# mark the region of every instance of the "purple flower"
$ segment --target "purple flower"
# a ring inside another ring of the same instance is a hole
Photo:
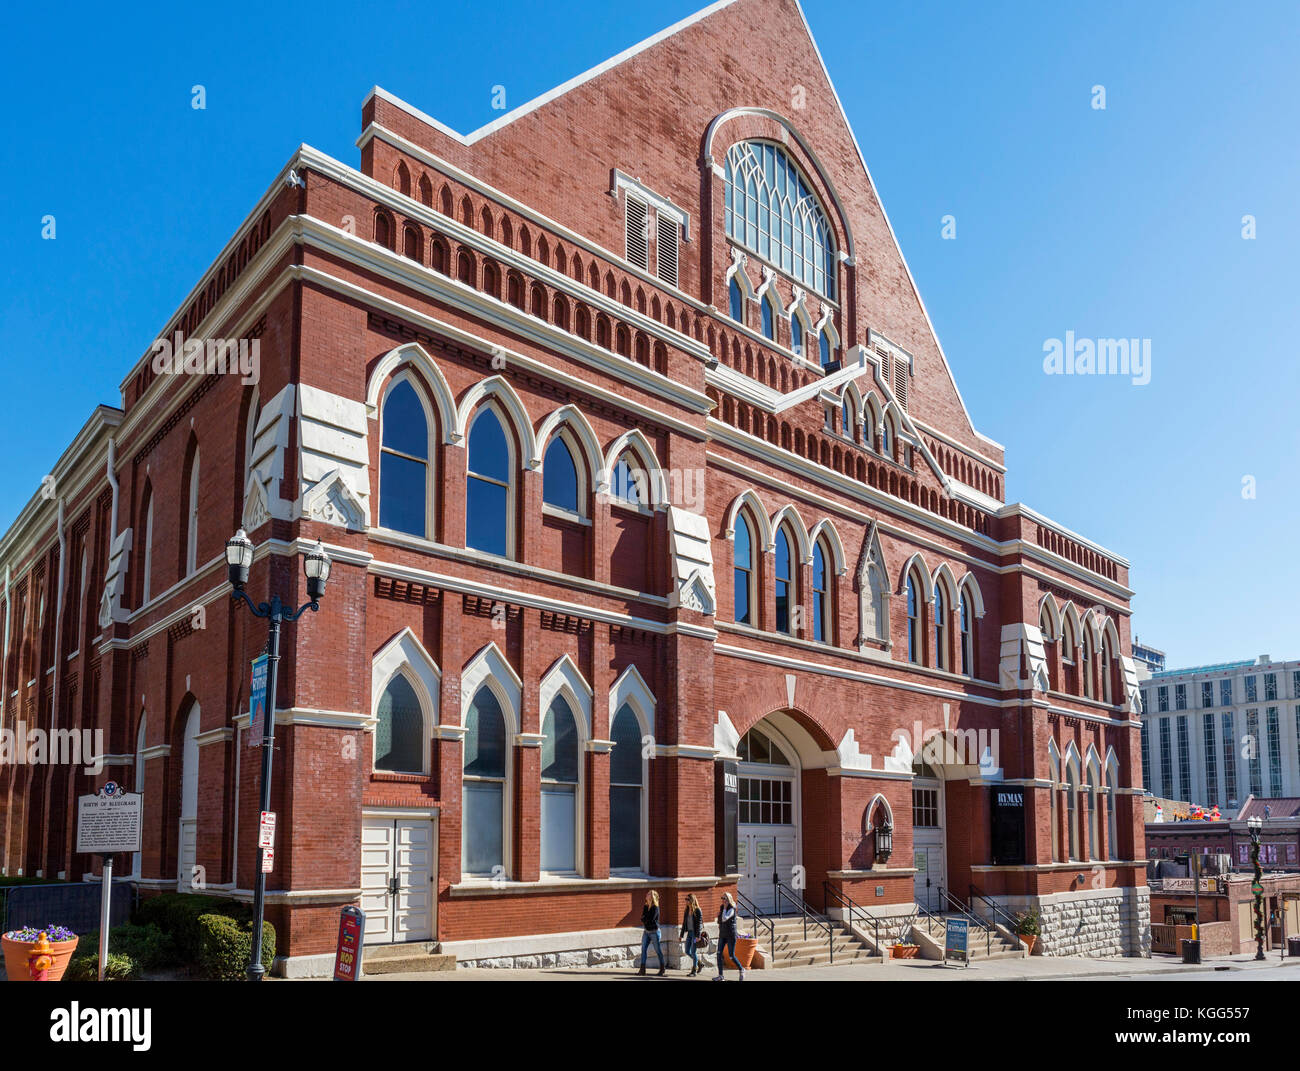
[[[33,943],[39,939],[39,935],[43,932],[51,943],[66,941],[76,938],[77,934],[65,927],[57,925],[42,927],[36,927],[30,926],[6,933],[5,937],[16,942]]]

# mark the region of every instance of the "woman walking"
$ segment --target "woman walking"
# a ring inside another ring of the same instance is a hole
[[[730,957],[739,970],[739,980],[743,982],[745,975],[744,969],[735,958],[737,931],[737,914],[734,900],[730,893],[724,893],[718,916],[719,933],[718,944],[718,973],[714,980],[724,980],[726,956]]]
[[[654,890],[647,892],[641,916],[643,931],[639,975],[644,976],[646,972],[646,964],[648,948],[653,943],[659,963],[658,975],[663,976],[666,972],[666,965],[662,951],[660,932],[660,911],[658,894]]]
[[[703,928],[702,919],[702,912],[695,894],[688,895],[682,921],[679,938],[685,940],[686,953],[693,960],[689,976],[694,977],[699,971],[698,947]]]

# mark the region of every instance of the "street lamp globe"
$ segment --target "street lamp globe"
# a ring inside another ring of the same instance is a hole
[[[249,578],[249,570],[253,559],[254,547],[242,527],[226,544],[225,556],[228,565],[230,582],[236,590],[242,590]]]
[[[308,582],[307,586],[310,599],[314,602],[319,601],[323,596],[331,568],[331,560],[319,539],[315,546],[309,550],[304,559],[304,571]]]

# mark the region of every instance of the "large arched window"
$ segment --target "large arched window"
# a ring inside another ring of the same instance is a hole
[[[765,294],[761,302],[761,322],[762,334],[770,340],[775,340],[775,317],[771,297]]]
[[[571,449],[563,434],[557,434],[546,449],[543,465],[543,501],[545,505],[577,514],[583,514],[581,495],[581,485],[577,466]]]
[[[792,630],[792,611],[794,603],[794,558],[788,531],[783,525],[777,532],[775,552],[775,623],[777,631],[789,634]]]
[[[429,506],[432,496],[429,429],[426,411],[411,381],[404,378],[394,382],[387,392],[381,413],[381,445],[379,483],[379,523],[381,527],[429,538]]]
[[[626,451],[619,456],[610,474],[610,495],[614,501],[645,509],[650,502],[649,474],[632,451]]]
[[[466,516],[466,547],[504,557],[509,556],[513,545],[511,535],[512,515],[512,455],[506,432],[495,409],[489,405],[481,409],[474,419],[469,433]]]
[[[425,773],[425,737],[423,713],[417,696],[410,682],[399,672],[388,684],[378,703],[374,736],[374,766],[376,770],[406,773]]]
[[[541,837],[540,866],[543,871],[569,873],[577,870],[578,821],[577,796],[579,777],[579,742],[577,725],[570,704],[558,695],[552,702],[543,720],[541,758]]]
[[[613,745],[610,763],[610,869],[639,869],[642,864],[642,825],[644,770],[640,724],[633,710],[626,702],[618,710],[612,721],[610,735]]]
[[[752,529],[742,513],[737,519],[734,537],[734,620],[739,623],[756,625],[753,601],[754,579],[753,544]]]
[[[910,663],[917,664],[921,663],[921,652],[922,644],[919,593],[915,574],[909,572],[906,582],[907,642],[907,656]]]
[[[790,318],[791,336],[791,349],[797,356],[804,357],[803,347],[804,343],[804,327],[800,316],[796,313],[792,313]]]
[[[744,320],[743,294],[737,279],[733,276],[730,281],[728,289],[729,299],[729,313],[732,319],[743,324]]]
[[[814,193],[788,154],[773,142],[739,142],[728,151],[725,168],[725,188],[726,234],[802,283],[829,297],[835,298],[835,253],[834,242],[827,219]]]
[[[949,669],[947,644],[948,636],[948,608],[944,590],[941,584],[936,581],[934,588],[933,610],[934,616],[933,626],[934,630],[935,660],[936,668],[944,670]]]
[[[489,687],[483,686],[478,690],[468,710],[464,737],[462,867],[465,873],[473,875],[491,875],[497,867],[504,867],[506,766],[507,756],[505,719],[497,696]]]
[[[816,642],[826,643],[831,642],[831,596],[829,588],[829,575],[827,565],[827,551],[819,539],[814,546],[812,574],[813,616],[813,637]]]
[[[961,663],[961,673],[966,676],[974,677],[974,661],[973,620],[968,593],[964,589],[960,595],[959,606],[959,616]]]

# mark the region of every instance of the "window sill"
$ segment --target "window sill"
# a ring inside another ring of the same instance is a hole
[[[591,519],[572,511],[544,503],[542,509],[543,516],[556,520],[591,527],[593,523]]]

